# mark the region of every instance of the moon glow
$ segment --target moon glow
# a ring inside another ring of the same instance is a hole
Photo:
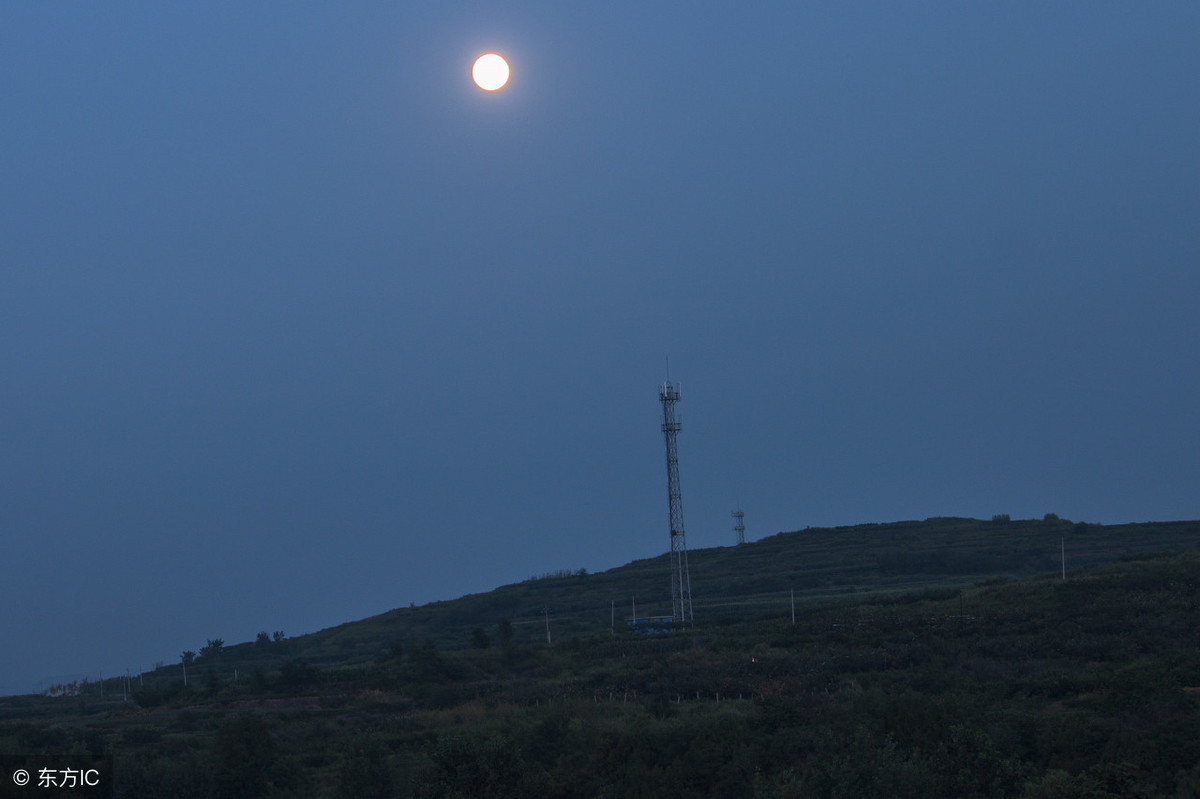
[[[496,91],[503,87],[508,81],[510,72],[507,62],[500,56],[494,53],[490,53],[481,56],[475,61],[472,71],[472,78],[479,87],[487,91]]]

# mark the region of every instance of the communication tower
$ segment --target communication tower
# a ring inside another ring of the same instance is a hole
[[[663,409],[662,429],[666,444],[671,552],[673,621],[685,623],[691,622],[693,618],[680,485],[677,444],[677,434],[682,427],[675,415],[675,404],[681,399],[679,383],[672,384],[669,380],[659,387],[659,396]]]
[[[736,542],[739,547],[745,543],[744,513],[740,508],[731,512],[734,522],[733,528],[736,536]]]

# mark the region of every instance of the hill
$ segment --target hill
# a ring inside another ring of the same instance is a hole
[[[1200,796],[1200,551],[1200,522],[1084,527],[1057,520],[1018,522],[935,519],[922,522],[792,532],[741,547],[696,551],[692,562],[697,622],[691,630],[648,637],[611,624],[611,592],[664,591],[666,559],[645,560],[600,574],[544,577],[457,600],[397,611],[293,640],[234,646],[197,662],[185,690],[178,665],[141,676],[127,702],[115,681],[62,696],[0,698],[0,753],[73,753],[78,758],[113,759],[115,796],[831,796]],[[543,605],[550,606],[554,644],[545,643]],[[1062,578],[1058,554],[1065,538],[1070,573]],[[794,624],[787,604],[794,584],[799,604]],[[507,637],[503,618],[516,621]]]
[[[1060,572],[1063,551],[1069,571],[1087,568],[1122,556],[1200,547],[1200,521],[1104,525],[1077,523],[1055,518],[1036,520],[933,518],[927,520],[802,530],[777,534],[742,546],[691,550],[689,559],[696,623],[700,629],[711,622],[789,614],[792,591],[800,606],[860,596],[966,584],[989,578],[1013,578]],[[636,600],[637,616],[670,615],[669,562],[666,554],[598,573],[568,572],[533,578],[484,593],[393,611],[291,640],[284,655],[326,665],[367,662],[392,646],[431,641],[443,649],[470,647],[474,627],[491,628],[502,618],[510,619],[518,642],[544,641],[547,613],[553,638],[606,634],[629,618]],[[226,658],[246,654],[248,664],[262,657],[247,644],[226,654]]]
[[[1071,522],[1052,516],[1041,520],[975,519],[951,517],[782,532],[741,546],[690,550],[689,561],[697,629],[729,621],[789,616],[793,594],[798,607],[929,588],[961,586],[987,579],[1016,578],[1061,572],[1064,552],[1067,569],[1072,572],[1131,555],[1200,547],[1200,520],[1106,525]],[[286,662],[301,661],[318,668],[368,663],[391,651],[428,642],[447,650],[472,647],[475,629],[492,630],[500,619],[510,620],[516,643],[545,642],[547,621],[553,639],[605,634],[627,622],[635,607],[638,617],[671,614],[667,554],[601,572],[570,570],[535,577],[483,593],[401,609],[278,642],[252,642],[223,646],[219,659],[195,662],[197,674],[215,668],[222,679],[235,679],[258,671],[277,672]],[[183,680],[182,668],[177,662],[139,676],[139,684]],[[106,681],[107,692],[121,692],[119,677]]]

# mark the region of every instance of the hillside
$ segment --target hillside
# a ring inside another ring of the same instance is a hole
[[[655,560],[600,574],[528,581],[487,594],[393,613],[291,641],[234,647],[197,668],[186,690],[176,667],[149,674],[127,702],[110,684],[102,699],[94,684],[73,696],[0,698],[0,753],[69,753],[112,765],[116,797],[324,796],[685,796],[748,797],[853,796],[1200,796],[1200,565],[1197,522],[1080,529],[1060,522],[939,521],[788,533],[741,548],[699,552],[697,562],[726,569],[724,596],[711,589],[693,629],[659,637],[599,628],[559,636],[548,646],[530,620],[503,643],[499,612],[519,613],[546,596],[593,598],[557,615],[554,625],[594,623],[604,587],[622,589],[656,574]],[[1062,575],[1039,560],[1032,546],[1060,529],[1079,562],[1110,562]],[[483,630],[493,645],[445,647],[419,633],[424,629]],[[789,582],[811,573],[794,625],[780,597]],[[401,644],[362,659],[357,652],[333,663],[337,653],[369,648],[399,633]],[[1041,576],[1012,579],[994,576],[1007,569],[1041,571]],[[291,655],[277,670],[266,665],[274,647]],[[756,568],[765,572],[757,593],[744,592]],[[950,540],[961,544],[953,558],[934,559]]]
[[[1088,568],[1121,556],[1200,547],[1200,521],[1102,525],[1053,520],[987,521],[963,518],[933,518],[927,520],[783,532],[742,546],[690,550],[689,559],[696,625],[700,629],[715,621],[788,615],[792,590],[799,605],[938,586],[962,585],[988,578],[1013,578],[1060,572],[1063,548],[1069,572]],[[282,656],[326,664],[366,662],[396,643],[403,645],[431,640],[444,649],[468,647],[474,627],[492,628],[501,617],[511,619],[519,642],[545,641],[545,608],[554,638],[610,633],[614,615],[618,626],[629,618],[635,597],[638,616],[670,614],[669,567],[666,554],[602,572],[537,578],[461,598],[393,611],[291,640]],[[265,654],[248,643],[226,654],[258,661]]]
[[[1060,573],[1064,549],[1069,573],[1130,555],[1183,550],[1200,546],[1200,521],[1097,525],[1057,519],[1003,521],[937,517],[925,520],[802,530],[777,534],[743,545],[689,551],[696,629],[739,620],[790,616],[792,594],[801,613],[808,606],[928,588],[961,586],[984,580]],[[670,615],[668,559],[665,554],[598,573],[577,571],[532,578],[487,592],[392,611],[279,642],[226,645],[217,661],[196,660],[197,674],[214,668],[221,679],[279,670],[285,663],[300,661],[318,668],[369,663],[388,652],[428,642],[447,650],[471,647],[475,628],[492,632],[500,618],[511,620],[515,643],[545,642],[547,618],[553,640],[608,634],[630,617],[634,600],[638,616]],[[182,680],[182,667],[176,662],[140,676],[140,685]],[[104,690],[120,693],[119,679],[113,678]]]

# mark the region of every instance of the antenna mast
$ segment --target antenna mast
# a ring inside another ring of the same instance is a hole
[[[677,435],[682,426],[675,416],[675,405],[680,399],[680,384],[667,381],[659,387],[659,398],[663,408],[663,420],[661,428],[665,436],[668,488],[671,552],[673,621],[687,623],[693,620],[692,608],[679,475]]]
[[[744,545],[745,539],[744,513],[740,508],[739,502],[739,508],[730,513],[734,520],[733,528],[736,535],[736,542],[738,546]]]

